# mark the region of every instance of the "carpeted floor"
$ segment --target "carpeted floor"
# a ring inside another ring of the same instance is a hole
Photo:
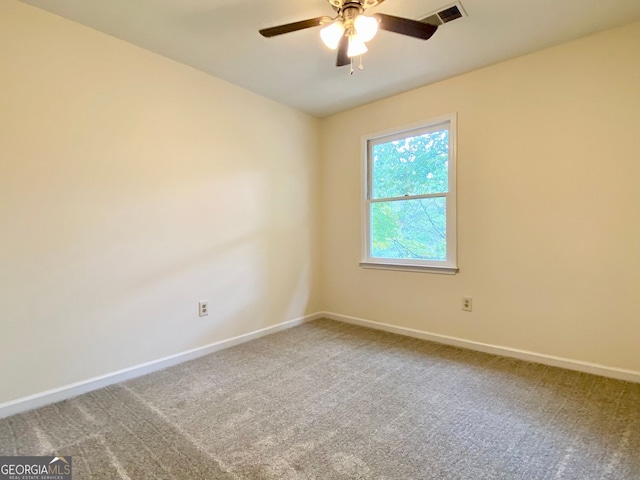
[[[175,367],[24,414],[0,420],[0,455],[73,455],[74,479],[319,479],[550,480],[555,479],[640,480],[640,385],[478,353],[329,321],[320,320],[241,345]]]

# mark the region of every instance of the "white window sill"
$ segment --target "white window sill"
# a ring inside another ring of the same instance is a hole
[[[413,265],[396,263],[395,264],[372,262],[363,262],[358,263],[361,267],[371,269],[405,271],[440,274],[450,275],[454,275],[460,270],[456,267],[436,266]]]

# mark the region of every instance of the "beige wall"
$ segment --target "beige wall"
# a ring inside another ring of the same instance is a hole
[[[320,309],[315,271],[319,247],[315,244],[318,207],[317,175],[318,127],[317,120],[180,64],[15,1],[1,1],[0,6],[0,386],[0,403],[152,360],[289,320]],[[209,299],[211,314],[203,319],[197,316],[197,301]]]
[[[460,76],[327,118],[322,122],[323,218],[323,306],[328,311],[475,341],[640,371],[640,22]],[[361,134],[397,127],[452,112],[458,112],[458,245],[460,273],[455,276],[360,269]],[[460,311],[461,295],[473,295],[473,313]]]

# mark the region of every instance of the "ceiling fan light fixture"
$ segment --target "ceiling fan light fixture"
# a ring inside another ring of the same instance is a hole
[[[361,55],[369,51],[364,42],[359,35],[350,35],[349,38],[347,56],[351,58],[352,57]]]
[[[337,48],[344,33],[345,29],[343,22],[339,20],[332,23],[320,31],[320,35],[323,42],[327,47],[333,50]]]
[[[374,38],[378,30],[378,22],[376,18],[364,15],[358,15],[354,21],[354,27],[357,33],[357,35],[363,42],[367,42]]]

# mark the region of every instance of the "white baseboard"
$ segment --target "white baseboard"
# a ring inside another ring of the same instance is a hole
[[[0,404],[0,419],[67,399],[101,388],[160,370],[224,349],[317,319],[324,318],[322,314],[316,313],[288,321],[235,337],[210,344],[139,365],[53,389]]]
[[[227,348],[314,320],[325,318],[333,320],[463,348],[586,373],[633,382],[640,383],[640,372],[532,352],[484,343],[397,326],[329,312],[318,312],[215,343],[114,372],[0,404],[0,419],[24,412],[124,381],[160,370]]]
[[[606,377],[633,382],[640,383],[640,372],[631,370],[605,366],[593,363],[559,357],[484,343],[402,327],[329,312],[321,312],[318,317],[366,327],[453,346],[522,360]]]

